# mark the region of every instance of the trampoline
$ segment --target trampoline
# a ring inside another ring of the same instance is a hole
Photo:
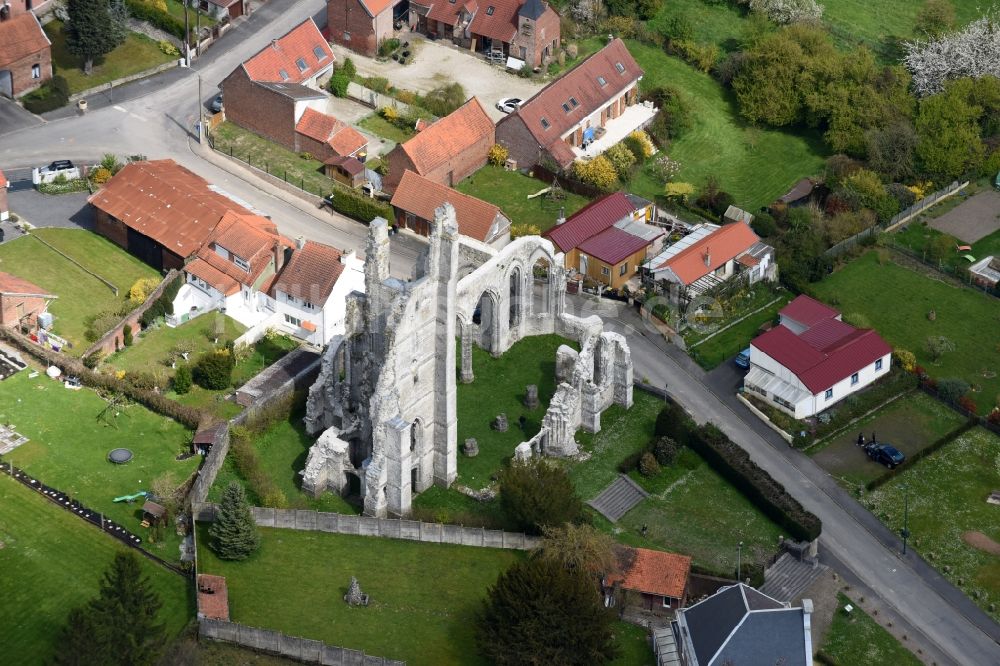
[[[115,448],[108,455],[108,460],[113,463],[118,464],[123,464],[127,463],[132,459],[133,455],[131,450],[124,448]]]

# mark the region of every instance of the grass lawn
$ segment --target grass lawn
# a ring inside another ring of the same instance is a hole
[[[488,165],[460,183],[456,188],[460,192],[479,198],[499,206],[514,224],[526,223],[537,225],[542,232],[554,226],[559,215],[560,208],[564,208],[566,217],[570,216],[589,202],[587,198],[563,190],[566,199],[556,202],[544,196],[528,199],[528,195],[537,193],[547,186],[544,182],[516,171],[507,171],[500,167]]]
[[[744,541],[743,562],[761,565],[772,555],[781,530],[758,510],[740,493],[713,470],[694,451],[684,450],[674,465],[664,469],[658,477],[647,479],[637,475],[633,477],[652,494],[613,525],[595,513],[595,525],[611,532],[617,540],[632,545],[672,551],[691,555],[696,565],[727,575],[735,572],[737,543]],[[591,453],[590,459],[571,468],[570,473],[581,497],[586,501],[593,498],[618,476],[617,464],[632,452],[642,449],[653,436],[655,420],[662,406],[661,400],[636,389],[633,408],[627,412],[614,406],[603,415],[601,432],[594,435],[583,434],[578,437],[584,449]],[[640,532],[644,525],[648,528],[645,537]]]
[[[333,181],[324,174],[322,162],[314,159],[304,159],[297,154],[275,143],[261,137],[230,122],[224,122],[216,128],[213,134],[214,147],[218,150],[231,155],[311,193],[323,195],[330,193],[334,187]]]
[[[741,302],[723,304],[723,320],[721,324],[729,327],[710,338],[705,334],[691,332],[685,335],[691,357],[706,370],[711,370],[749,346],[750,341],[756,336],[761,326],[775,319],[779,310],[791,300],[792,296],[786,292],[779,292],[764,287],[754,290]],[[735,324],[731,323],[745,316],[747,317]],[[778,301],[767,305],[776,299]]]
[[[458,440],[460,447],[467,438],[475,438],[479,446],[479,456],[472,458],[465,457],[460,451],[458,463],[458,481],[473,488],[481,488],[490,484],[492,474],[499,470],[504,460],[511,458],[517,445],[535,435],[540,429],[543,416],[556,387],[555,374],[556,349],[565,343],[576,348],[575,343],[555,335],[529,337],[516,343],[501,358],[495,358],[477,346],[473,345],[473,369],[476,379],[472,384],[458,384],[457,395]],[[530,411],[523,406],[526,386],[534,383],[538,387],[539,407]],[[500,412],[507,415],[509,426],[508,432],[497,432],[490,427],[494,419]],[[522,415],[527,419],[524,431],[519,427],[519,420]]]
[[[1000,555],[987,553],[972,546],[963,539],[973,532],[980,532],[1000,549],[1000,521],[997,507],[985,501],[990,492],[1000,488],[1000,438],[981,427],[968,432],[899,474],[896,478],[867,494],[863,503],[890,529],[897,531],[903,527],[904,500],[908,497],[910,545],[996,620],[1000,620],[1000,613],[990,610],[989,605],[1000,603]]]
[[[818,133],[771,130],[751,127],[739,117],[734,96],[708,75],[701,73],[678,58],[667,55],[662,49],[628,39],[628,49],[646,72],[641,84],[643,90],[661,86],[675,87],[689,105],[693,122],[692,128],[670,146],[669,155],[681,163],[682,169],[676,180],[691,183],[700,189],[711,174],[718,178],[721,188],[735,196],[737,206],[753,211],[771,202],[789,190],[800,178],[816,174],[822,170],[825,149]],[[631,192],[650,199],[663,193],[663,185],[647,168],[637,172],[629,186]]]
[[[201,16],[197,20],[202,27],[213,26],[218,22],[206,13],[197,11],[196,7],[191,6],[188,11],[189,26],[193,29],[196,23],[196,14]],[[183,24],[185,17],[184,3],[177,0],[165,0],[168,13],[176,18]]]
[[[96,596],[101,576],[120,547],[115,540],[5,475],[0,475],[0,540],[3,544],[1,559],[5,573],[0,579],[0,634],[3,638],[4,662],[11,664],[31,664],[48,663],[58,636],[70,609]],[[140,557],[143,572],[148,576],[163,605],[159,617],[171,636],[178,634],[194,611],[188,593],[188,583],[184,578]]]
[[[611,666],[655,666],[655,659],[649,635],[645,628],[619,621],[614,627],[614,631],[617,638],[617,642],[620,652],[618,657],[611,662]]]
[[[809,454],[829,473],[852,491],[887,472],[884,466],[869,459],[861,447],[857,446],[857,434],[862,431],[868,441],[875,432],[878,441],[889,443],[909,457],[962,426],[966,421],[959,414],[921,391],[914,391],[859,422],[849,430],[809,450]]]
[[[358,121],[357,126],[373,134],[397,143],[403,143],[416,134],[414,130],[405,130],[394,124],[386,120],[376,112]]]
[[[172,328],[164,325],[146,330],[135,338],[133,345],[109,356],[104,362],[118,370],[129,372],[145,371],[150,372],[163,371],[172,376],[173,372],[167,361],[172,350],[182,341],[190,343],[193,348],[190,359],[197,359],[200,354],[225,345],[226,341],[234,340],[246,331],[246,327],[229,317],[216,312],[211,312]],[[217,346],[213,341],[217,336],[219,341]]]
[[[997,344],[997,331],[1000,327],[1000,309],[996,299],[968,288],[956,287],[925,276],[893,263],[879,265],[877,253],[870,252],[840,269],[821,282],[812,285],[812,295],[846,313],[859,313],[865,316],[874,328],[895,348],[905,348],[916,354],[919,363],[935,378],[959,377],[980,388],[974,395],[981,414],[992,409],[1000,389],[1000,348]],[[925,341],[932,335],[942,335],[954,342],[957,351],[946,354],[935,364],[924,349]],[[928,320],[927,313],[936,310],[936,321]]]
[[[896,666],[920,666],[922,662],[885,629],[860,608],[858,604],[842,593],[837,593],[838,602],[829,631],[820,651],[839,664],[892,664]],[[849,615],[842,609],[849,603],[855,608]]]
[[[81,59],[67,51],[65,36],[62,31],[63,23],[56,19],[44,25],[44,31],[52,43],[51,54],[55,74],[61,76],[66,80],[71,94],[84,90],[130,75],[144,71],[176,59],[176,56],[170,56],[163,53],[155,41],[139,33],[129,32],[125,42],[103,57],[95,60],[92,72],[89,76],[83,73]]]
[[[482,664],[476,652],[472,617],[498,575],[524,556],[521,552],[344,535],[261,528],[262,546],[258,554],[243,562],[223,562],[206,547],[207,528],[199,527],[199,572],[226,576],[232,620],[245,624],[268,628],[406,662],[413,665]],[[372,598],[368,607],[353,608],[342,602],[352,575],[358,577],[362,590]]]
[[[200,459],[195,456],[179,462],[174,458],[190,444],[191,432],[179,424],[135,404],[115,408],[100,417],[109,404],[88,388],[72,392],[43,374],[33,379],[23,371],[0,383],[0,420],[14,424],[15,429],[31,440],[3,457],[49,485],[59,489],[145,538],[145,530],[140,527],[140,504],[114,503],[112,498],[150,489],[154,480],[166,475],[178,486],[197,469]],[[148,548],[168,560],[180,556],[176,549],[177,538],[171,529],[166,529],[166,544],[146,544]],[[133,461],[124,465],[111,464],[106,458],[109,451],[117,447],[129,448],[134,454]]]
[[[59,297],[48,306],[55,319],[53,331],[73,344],[68,353],[82,354],[90,343],[85,337],[86,318],[110,310],[118,310],[125,302],[129,289],[137,279],[159,277],[156,271],[103,238],[87,231],[68,229],[40,229],[0,246],[0,269],[28,280]],[[67,254],[83,265],[116,285],[120,291],[118,296],[106,285],[34,238],[35,234]]]

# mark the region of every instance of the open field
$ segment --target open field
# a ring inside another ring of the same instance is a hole
[[[903,526],[904,506],[908,501],[908,526],[911,532],[909,544],[996,620],[1000,618],[995,604],[1000,603],[1000,508],[985,502],[990,493],[1000,487],[1000,438],[981,427],[968,432],[901,472],[898,476],[866,495],[862,502],[890,529],[898,532]],[[991,539],[995,547],[994,554],[984,551]],[[968,543],[968,538],[979,539],[979,549]]]
[[[825,150],[817,132],[793,132],[755,128],[745,124],[738,115],[734,97],[709,75],[701,73],[680,59],[666,54],[662,49],[628,39],[628,49],[646,72],[640,86],[645,91],[662,85],[676,88],[690,107],[693,127],[670,146],[668,154],[683,165],[676,181],[692,183],[699,190],[710,176],[716,176],[722,189],[731,193],[740,207],[753,211],[770,203],[790,189],[798,179],[821,172]],[[663,193],[663,185],[647,168],[637,172],[629,186],[631,192],[650,199]]]
[[[820,650],[839,664],[892,664],[896,666],[920,666],[922,662],[870,616],[855,602],[842,593],[837,593],[838,602],[829,631]],[[849,603],[854,606],[850,616],[842,609]]]
[[[3,645],[5,663],[14,664],[48,663],[59,633],[70,609],[93,598],[97,594],[100,577],[120,546],[117,541],[7,476],[0,474],[0,539],[4,574],[0,579],[0,640]],[[159,618],[166,626],[170,635],[177,634],[193,613],[186,580],[140,556],[141,566],[163,603]]]
[[[87,76],[82,70],[82,62],[79,57],[72,54],[67,50],[65,36],[62,31],[63,23],[57,19],[44,25],[44,31],[52,43],[51,51],[54,73],[66,79],[71,94],[97,86],[119,78],[138,73],[176,59],[163,53],[156,42],[142,34],[129,32],[125,42],[109,54],[95,60],[92,73]]]
[[[199,572],[227,576],[231,616],[235,622],[272,629],[407,662],[413,665],[482,664],[475,650],[473,615],[499,574],[525,555],[521,552],[278,529],[261,529],[262,545],[260,552],[245,562],[221,562],[206,546],[207,529],[199,527]],[[371,599],[369,607],[352,608],[342,601],[352,575]]]
[[[1000,324],[1000,309],[995,298],[970,289],[953,286],[917,273],[891,262],[880,266],[876,252],[870,252],[845,266],[811,288],[812,295],[848,314],[857,313],[864,315],[893,348],[905,348],[916,354],[919,363],[936,379],[958,377],[979,388],[973,395],[982,414],[991,409],[1000,390],[1000,352],[996,333]],[[956,351],[944,354],[936,364],[925,350],[925,341],[932,336],[942,335],[955,343]],[[927,315],[930,310],[936,310],[936,320],[930,321]]]
[[[70,229],[38,229],[28,235],[3,244],[0,248],[0,269],[28,280],[59,297],[48,306],[55,318],[53,332],[73,343],[69,353],[81,354],[90,343],[85,336],[87,318],[108,311],[120,309],[125,303],[129,289],[137,279],[159,277],[156,271],[103,238],[87,231]],[[89,269],[116,285],[120,291],[118,296],[106,285],[31,236],[36,234]]]
[[[482,488],[490,483],[492,474],[498,471],[505,460],[513,457],[514,449],[517,445],[535,435],[541,427],[541,422],[556,387],[555,376],[556,349],[563,343],[577,348],[575,343],[554,335],[529,337],[516,343],[501,358],[493,358],[490,353],[473,345],[473,369],[476,380],[470,384],[458,383],[457,402],[458,439],[460,449],[458,463],[458,481],[473,488]],[[533,410],[526,409],[523,404],[526,386],[534,383],[538,388],[539,406]],[[479,456],[472,458],[465,457],[461,452],[461,446],[467,438],[475,438],[479,446]],[[497,432],[490,425],[499,413],[506,413],[509,425],[507,432]],[[526,419],[524,430],[518,425],[521,415]]]
[[[455,188],[461,192],[497,205],[516,224],[524,223],[537,225],[541,233],[554,226],[559,215],[560,209],[564,209],[566,217],[570,216],[589,202],[587,198],[563,190],[566,199],[554,201],[545,196],[528,199],[528,195],[537,193],[547,187],[546,183],[516,171],[507,171],[502,168],[488,165],[463,181]]]
[[[962,426],[966,421],[959,414],[921,391],[914,391],[859,422],[849,430],[809,450],[809,454],[832,476],[853,490],[883,475],[887,471],[884,466],[869,459],[863,449],[857,445],[858,433],[863,433],[867,442],[875,434],[877,441],[890,444],[909,457]]]
[[[142,504],[114,503],[113,498],[150,489],[156,479],[167,476],[174,485],[181,485],[197,468],[201,458],[196,456],[180,461],[174,458],[189,447],[191,433],[178,423],[156,414],[137,404],[111,406],[90,389],[69,390],[43,374],[33,379],[23,371],[0,383],[0,418],[31,440],[4,457],[50,486],[55,487],[146,539],[147,531],[140,527]],[[165,544],[146,544],[148,548],[168,560],[178,557],[176,536],[170,528],[164,531]],[[134,453],[133,461],[123,465],[115,465],[107,460],[108,451],[123,446]]]

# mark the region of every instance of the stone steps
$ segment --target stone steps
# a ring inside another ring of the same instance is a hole
[[[588,501],[588,504],[612,522],[616,522],[632,508],[648,497],[648,493],[626,475],[622,475],[607,487],[593,500]]]
[[[814,565],[808,561],[800,561],[789,553],[785,553],[770,567],[765,572],[765,583],[759,588],[760,592],[782,602],[789,602],[801,596],[815,580],[821,576],[828,568],[824,565]]]

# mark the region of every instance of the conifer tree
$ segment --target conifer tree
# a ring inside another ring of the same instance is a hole
[[[214,522],[209,530],[211,548],[220,558],[230,560],[241,560],[246,558],[259,548],[260,540],[256,525],[246,498],[244,488],[240,483],[233,480],[225,490]]]
[[[127,34],[119,4],[113,6],[109,0],[69,0],[66,7],[69,18],[65,28],[67,49],[84,60],[83,72],[91,74],[94,59],[109,53],[125,41]]]

